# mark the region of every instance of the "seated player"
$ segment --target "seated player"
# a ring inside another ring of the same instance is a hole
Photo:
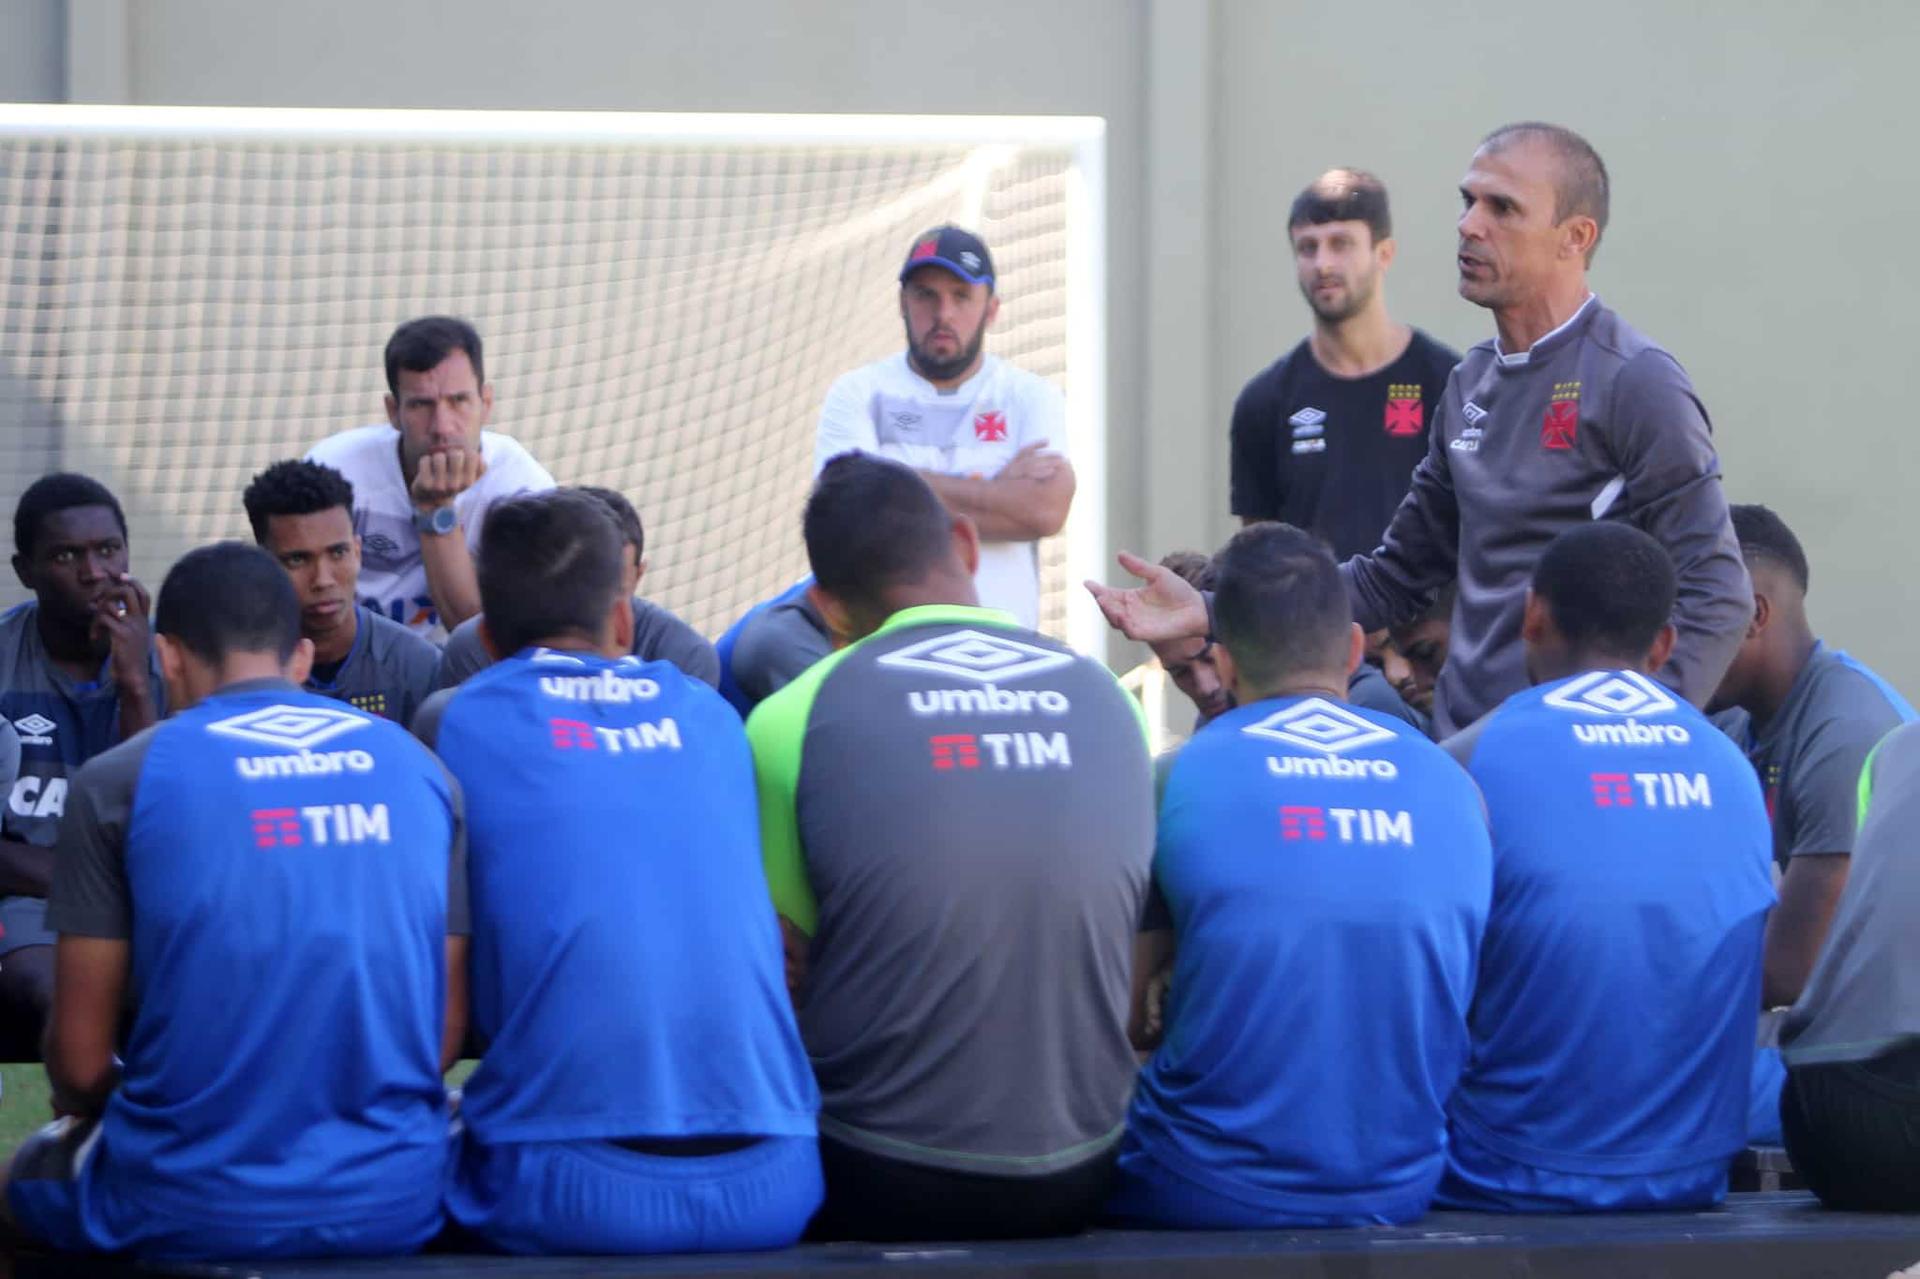
[[[1805,608],[1810,571],[1801,544],[1781,518],[1763,505],[1732,506],[1733,524],[1753,583],[1754,617],[1709,709],[1727,711],[1717,720],[1746,749],[1766,792],[1773,829],[1773,857],[1782,874],[1778,905],[1768,925],[1761,998],[1767,1009],[1789,1005],[1799,997],[1823,943],[1846,880],[1855,831],[1858,780],[1869,751],[1894,728],[1915,718],[1914,709],[1876,673],[1816,639]]]
[[[1233,701],[1219,672],[1213,643],[1203,640],[1177,640],[1148,645],[1169,679],[1194,705],[1197,713],[1194,732],[1233,707]],[[1160,563],[1200,590],[1213,590],[1215,575],[1214,566],[1209,558],[1193,551],[1175,551],[1163,557]]]
[[[75,775],[47,920],[57,931],[57,985],[46,1059],[57,1121],[24,1144],[12,1163],[7,1206],[23,1233],[57,1250],[127,1252],[139,1258],[215,1259],[399,1253],[416,1248],[440,1230],[448,1114],[442,1076],[463,1025],[466,893],[458,793],[440,765],[400,727],[300,689],[312,651],[300,634],[300,605],[287,574],[259,548],[229,541],[187,553],[166,576],[155,615],[161,661],[179,714],[91,761]],[[117,1033],[129,1005],[132,1029],[122,1043]]]
[[[361,562],[361,540],[352,527],[352,485],[335,469],[304,459],[278,462],[255,476],[242,497],[256,542],[280,563],[292,580],[301,605],[301,633],[314,647],[313,665],[304,688],[407,726],[430,691],[441,654],[428,640],[358,602],[356,592]]]
[[[871,1239],[1038,1236],[1079,1231],[1103,1203],[1136,1064],[1126,1036],[1131,944],[1144,899],[1152,847],[1151,777],[1142,714],[1104,666],[975,603],[976,534],[969,519],[949,513],[922,477],[896,462],[849,453],[826,463],[806,508],[804,532],[822,614],[844,646],[758,706],[747,723],[759,777],[763,843],[771,891],[786,930],[801,1031],[822,1091],[821,1148],[827,1195],[816,1234]]]
[[[1783,1136],[1794,1167],[1827,1207],[1846,1211],[1920,1211],[1920,1000],[1911,976],[1920,969],[1920,930],[1914,926],[1920,891],[1920,724],[1896,730],[1873,751],[1859,786],[1860,825],[1851,856],[1851,869],[1828,939],[1801,997],[1786,1017],[1779,1040],[1789,1072],[1781,1103]]]
[[[600,502],[566,490],[497,503],[484,532],[478,578],[487,628],[507,659],[431,701],[418,724],[469,796],[474,936],[474,1026],[488,1047],[462,1092],[460,1152],[447,1203],[455,1222],[491,1245],[515,1253],[648,1253],[778,1248],[795,1242],[822,1197],[815,1120],[818,1098],[784,987],[779,936],[758,857],[752,758],[739,719],[713,691],[666,662],[635,659],[620,534]]]
[[[1675,571],[1663,547],[1630,524],[1601,522],[1563,532],[1542,553],[1525,607],[1522,635],[1534,688],[1515,695],[1448,744],[1485,795],[1494,841],[1494,894],[1471,1017],[1472,1056],[1450,1105],[1448,1170],[1435,1202],[1449,1207],[1528,1212],[1699,1208],[1724,1197],[1730,1160],[1745,1146],[1748,1084],[1756,1036],[1762,934],[1773,895],[1767,867],[1767,814],[1750,766],[1703,715],[1648,677],[1663,666],[1674,642]]]
[[[598,486],[579,486],[572,489],[602,504],[620,531],[623,540],[622,565],[623,598],[628,600],[633,621],[631,654],[645,661],[666,660],[684,673],[711,686],[719,681],[719,663],[711,644],[672,612],[633,594],[645,571],[643,528],[638,513],[622,494]],[[495,660],[482,635],[483,616],[475,616],[460,624],[448,638],[435,679],[435,689],[453,688]]]
[[[1383,674],[1406,704],[1424,716],[1431,716],[1435,683],[1448,655],[1451,630],[1451,617],[1457,592],[1454,584],[1440,590],[1427,610],[1405,624],[1391,628],[1384,653]]]
[[[714,645],[720,668],[719,690],[744,718],[763,699],[786,685],[833,648],[825,622],[810,597],[814,579],[810,575],[773,598],[758,603],[731,626]]]
[[[1445,1106],[1467,1057],[1467,1014],[1493,875],[1486,820],[1472,783],[1440,749],[1402,721],[1344,706],[1347,677],[1363,650],[1336,564],[1322,543],[1291,526],[1262,522],[1238,534],[1218,557],[1216,659],[1238,705],[1184,747],[1162,800],[1153,878],[1157,894],[1136,958],[1136,990],[1172,956],[1174,973],[1165,1034],[1134,1092],[1110,1214],[1126,1225],[1205,1229],[1404,1223],[1424,1214],[1445,1165]]]
[[[165,711],[166,693],[149,634],[149,595],[131,574],[126,521],[116,497],[101,484],[80,474],[56,473],[37,479],[21,496],[14,512],[15,574],[34,598],[0,616],[0,715],[15,728],[20,754],[0,818],[0,1045],[10,1060],[37,1058],[52,993],[54,935],[43,923],[57,839],[72,773],[88,759],[152,724]]]

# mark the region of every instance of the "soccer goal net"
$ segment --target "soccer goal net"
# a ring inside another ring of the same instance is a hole
[[[913,234],[943,220],[976,227],[993,249],[1004,306],[987,347],[1064,389],[1080,489],[1068,534],[1043,545],[1043,626],[1090,648],[1098,628],[1066,583],[1097,570],[1104,534],[1102,127],[1099,120],[57,107],[0,107],[0,499],[8,508],[31,479],[54,468],[89,472],[117,491],[130,518],[136,571],[154,587],[175,556],[198,543],[248,535],[239,496],[252,474],[339,429],[383,419],[382,345],[400,320],[436,311],[469,317],[484,336],[495,428],[519,438],[563,483],[599,483],[627,493],[646,523],[650,570],[642,590],[709,634],[806,571],[798,530],[820,400],[835,375],[902,347],[894,278]]]

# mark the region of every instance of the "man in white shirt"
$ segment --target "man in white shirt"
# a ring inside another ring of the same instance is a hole
[[[907,337],[907,350],[840,376],[827,393],[816,437],[815,474],[834,456],[851,450],[879,454],[918,469],[951,511],[972,518],[982,543],[975,583],[981,605],[1008,611],[1023,627],[1037,627],[1039,594],[1036,541],[1061,531],[1073,496],[1076,478],[1066,456],[1064,397],[1048,381],[981,352],[985,333],[999,312],[993,265],[985,243],[960,227],[941,226],[917,236],[900,273],[900,304]]]
[[[481,338],[468,322],[445,315],[410,319],[395,330],[385,349],[388,422],[343,431],[316,444],[307,458],[339,470],[354,487],[354,529],[362,540],[361,603],[436,642],[481,608],[473,559],[486,513],[493,503],[518,493],[554,488],[552,476],[514,439],[484,430],[493,402],[491,385],[485,382]]]

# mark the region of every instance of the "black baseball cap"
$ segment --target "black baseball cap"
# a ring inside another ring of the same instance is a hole
[[[958,227],[947,225],[925,231],[915,239],[898,278],[904,282],[909,274],[923,266],[939,266],[971,284],[984,284],[991,288],[994,283],[994,268],[987,246],[975,234]]]

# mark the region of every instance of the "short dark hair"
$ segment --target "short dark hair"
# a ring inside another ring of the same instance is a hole
[[[952,517],[923,477],[905,465],[864,453],[848,452],[830,458],[819,474],[803,514],[803,537],[818,587],[857,608],[873,609],[888,589],[921,579],[952,553]]]
[[[89,477],[75,473],[58,472],[45,475],[34,481],[22,494],[16,505],[14,516],[14,538],[16,553],[30,558],[43,521],[48,517],[61,511],[81,507],[102,506],[112,510],[124,538],[128,531],[124,513],[116,497],[101,483]]]
[[[1558,630],[1573,650],[1622,658],[1638,658],[1647,652],[1670,619],[1676,598],[1676,577],[1669,554],[1657,540],[1632,525],[1616,522],[1596,522],[1574,526],[1558,535],[1545,549],[1533,573],[1532,590],[1545,604]]]
[[[343,474],[330,466],[303,459],[277,461],[253,478],[243,495],[243,502],[256,542],[266,543],[270,517],[309,515],[339,507],[351,514],[353,506],[353,487]]]
[[[1556,225],[1577,214],[1591,217],[1597,224],[1594,252],[1609,220],[1610,182],[1606,166],[1596,150],[1583,136],[1563,126],[1537,121],[1523,121],[1501,126],[1482,139],[1481,148],[1499,151],[1511,142],[1531,138],[1543,142],[1553,153],[1557,162],[1554,220]]]
[[[456,350],[463,351],[471,363],[477,384],[485,385],[481,337],[468,321],[452,316],[432,315],[408,320],[395,330],[386,344],[384,359],[386,378],[390,393],[398,397],[398,375],[400,371],[427,372],[436,367]]]
[[[1756,559],[1768,560],[1789,573],[1804,595],[1810,586],[1810,566],[1801,543],[1781,517],[1767,506],[1758,504],[1737,504],[1730,507],[1733,526],[1743,557],[1750,562]]]
[[[1412,617],[1390,627],[1391,634],[1398,636],[1427,621],[1450,619],[1457,599],[1457,581],[1450,581],[1436,592],[1425,609]]]
[[[575,490],[601,503],[613,519],[625,543],[633,547],[636,560],[644,554],[644,531],[638,511],[624,495],[613,489],[592,485],[578,485]]]
[[[1214,589],[1216,573],[1212,558],[1192,550],[1178,550],[1163,556],[1159,562],[1160,566],[1167,568],[1197,589],[1202,591]]]
[[[621,538],[612,517],[601,502],[573,490],[559,489],[541,493],[520,495],[492,506],[483,525],[477,576],[486,626],[500,653],[515,653],[538,639],[563,635],[596,636],[621,586]]]
[[[1371,173],[1353,168],[1335,168],[1324,173],[1298,195],[1291,206],[1288,224],[1289,232],[1298,227],[1340,221],[1365,222],[1375,243],[1391,237],[1392,229],[1387,191],[1383,183]]]
[[[175,562],[162,583],[154,610],[154,628],[205,662],[217,663],[234,653],[273,653],[283,663],[291,656],[300,637],[300,605],[289,575],[260,547],[237,541],[225,541],[193,549]]]
[[[1319,538],[1291,525],[1268,521],[1238,531],[1216,557],[1215,632],[1251,685],[1270,686],[1291,673],[1328,671],[1345,666],[1353,618],[1348,596],[1331,552]]]

